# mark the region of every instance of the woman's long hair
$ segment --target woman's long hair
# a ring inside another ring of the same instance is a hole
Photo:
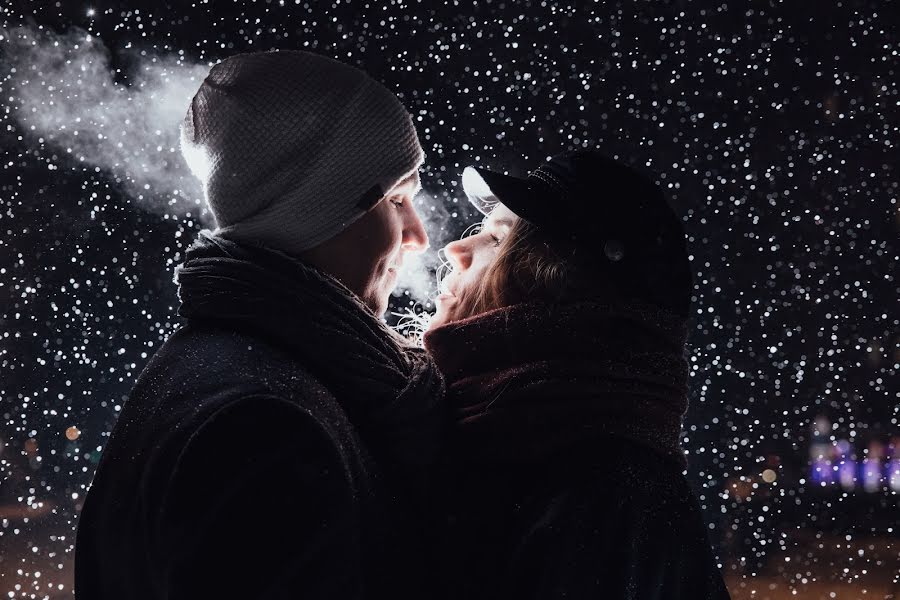
[[[461,291],[457,305],[457,318],[463,318],[528,300],[551,302],[576,299],[603,298],[612,302],[621,297],[610,281],[602,277],[602,272],[596,264],[588,268],[577,260],[574,244],[555,237],[551,244],[544,232],[527,221],[520,218],[515,222],[502,242],[497,257],[477,284]],[[439,281],[450,272],[449,263],[445,260],[444,267],[437,272]],[[466,231],[474,234],[478,231],[477,227]]]

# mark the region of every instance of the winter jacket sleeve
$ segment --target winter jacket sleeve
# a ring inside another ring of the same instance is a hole
[[[699,508],[685,483],[683,489],[678,485],[652,493],[645,491],[638,493],[612,489],[597,491],[571,490],[557,497],[523,539],[510,564],[507,580],[510,598],[561,599],[574,600],[604,598],[619,600],[727,600],[729,596],[713,557]]]
[[[297,405],[272,397],[246,397],[214,412],[191,436],[176,462],[158,513],[154,558],[159,576],[160,596],[171,600],[206,599],[363,598],[363,584],[360,563],[359,525],[353,491],[339,447],[319,421]]]

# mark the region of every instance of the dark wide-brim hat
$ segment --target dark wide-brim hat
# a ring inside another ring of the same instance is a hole
[[[671,208],[662,189],[647,175],[596,150],[579,150],[555,156],[523,178],[468,166],[463,173],[463,188],[470,202],[483,214],[488,215],[497,204],[501,203],[543,232],[551,244],[556,240],[571,253],[567,258],[598,272],[598,276],[608,276],[627,294],[687,316],[690,300],[692,280],[684,229],[680,219]]]

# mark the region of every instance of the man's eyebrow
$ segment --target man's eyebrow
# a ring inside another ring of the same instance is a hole
[[[415,177],[415,174],[409,176],[399,183],[398,186],[399,187],[415,181],[415,185],[411,192],[411,195],[414,196],[418,194],[423,189],[421,179]]]
[[[408,176],[396,184],[388,193],[390,194],[401,193],[399,191],[415,181],[415,186],[411,193],[412,197],[416,195],[423,189],[422,186],[421,180],[416,178],[414,174]]]

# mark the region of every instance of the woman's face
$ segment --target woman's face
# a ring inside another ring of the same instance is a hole
[[[451,268],[450,272],[440,283],[440,294],[435,300],[436,312],[430,323],[429,329],[470,316],[462,313],[464,308],[460,302],[460,298],[473,289],[481,280],[498,255],[500,246],[513,224],[518,220],[518,216],[504,205],[499,203],[484,220],[481,230],[474,234],[453,242],[444,247],[444,251]]]

